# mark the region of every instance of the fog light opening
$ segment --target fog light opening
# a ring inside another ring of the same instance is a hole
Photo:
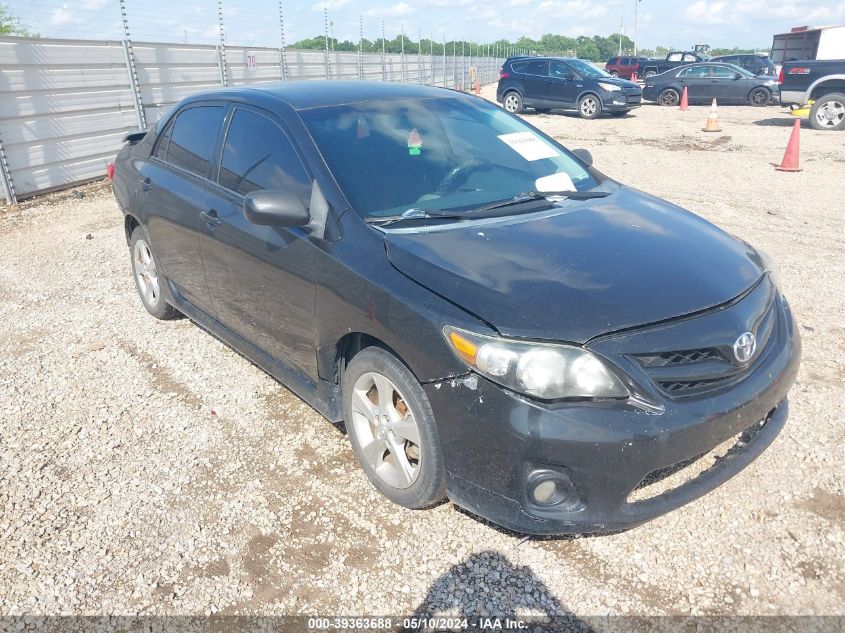
[[[569,478],[565,473],[549,469],[538,469],[530,472],[527,483],[529,501],[533,505],[544,508],[576,509],[580,504],[580,498],[574,486]]]

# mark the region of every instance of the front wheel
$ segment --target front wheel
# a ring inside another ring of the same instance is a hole
[[[132,270],[136,288],[144,306],[149,313],[156,318],[162,320],[174,319],[179,316],[179,312],[167,302],[164,295],[166,280],[159,269],[145,229],[141,226],[137,226],[132,232],[130,240],[130,250],[132,261]]]
[[[659,104],[663,106],[670,107],[678,105],[680,100],[680,96],[677,90],[669,88],[662,91],[659,96],[658,99]]]
[[[371,346],[357,354],[348,365],[343,378],[343,406],[345,423],[352,447],[368,478],[381,493],[393,502],[410,509],[422,509],[445,500],[445,472],[436,424],[428,399],[419,382],[404,364],[386,350]]]
[[[812,128],[818,130],[845,130],[845,94],[841,93],[830,93],[816,100],[810,111],[809,121]]]
[[[521,113],[523,110],[523,101],[519,93],[514,91],[510,91],[504,97],[503,106],[505,110],[511,113]]]
[[[587,94],[580,99],[578,105],[578,111],[581,117],[585,119],[594,119],[600,115],[602,110],[601,102],[598,97],[592,94]]]
[[[618,71],[614,71],[610,73],[612,77],[619,78],[617,77],[621,77],[620,76]]]
[[[768,105],[771,100],[771,93],[765,88],[759,87],[761,88],[756,88],[751,91],[748,98],[750,105],[757,107],[762,107]]]

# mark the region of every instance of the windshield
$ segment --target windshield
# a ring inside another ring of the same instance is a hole
[[[584,78],[593,78],[610,77],[611,75],[604,70],[587,61],[577,59],[573,60],[567,60],[567,63],[580,75]]]
[[[482,100],[449,97],[443,98],[379,101],[317,108],[299,112],[331,171],[355,211],[365,219],[392,216],[411,210],[460,212],[512,198],[518,194],[531,191],[583,191],[597,187],[600,182],[565,150],[515,117]]]

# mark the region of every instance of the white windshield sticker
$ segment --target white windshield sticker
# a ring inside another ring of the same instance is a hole
[[[564,172],[560,172],[539,178],[535,182],[535,189],[539,192],[552,192],[575,191],[576,189],[570,176]]]
[[[550,145],[534,134],[529,132],[522,132],[500,135],[497,137],[518,153],[527,161],[533,161],[560,156],[560,152]]]

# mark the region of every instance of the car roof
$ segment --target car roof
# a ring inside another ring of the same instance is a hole
[[[285,103],[294,109],[299,110],[372,101],[460,97],[462,93],[439,87],[426,86],[417,84],[374,81],[360,81],[312,80],[308,81],[278,82],[205,91],[196,94],[187,99],[185,103],[196,101],[219,100],[238,101],[271,108],[275,104]]]

